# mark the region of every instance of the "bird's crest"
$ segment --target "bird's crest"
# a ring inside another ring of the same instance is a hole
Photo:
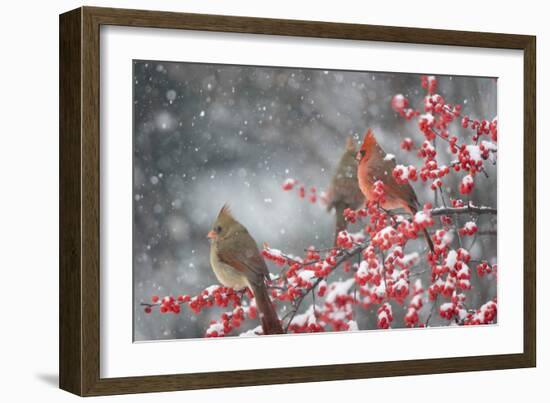
[[[374,134],[371,128],[370,127],[365,135],[363,143],[361,147],[361,150],[367,150],[371,148],[372,146],[376,144],[376,140],[374,136]]]
[[[349,151],[355,152],[355,143],[352,137],[350,136],[351,137],[347,137],[346,142],[346,150]]]
[[[233,218],[232,213],[230,207],[228,203],[225,203],[220,210],[218,217],[226,216],[229,217]]]

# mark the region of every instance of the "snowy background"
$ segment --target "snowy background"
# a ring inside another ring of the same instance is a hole
[[[391,96],[402,92],[414,106],[420,109],[425,91],[420,85],[420,74],[401,74],[199,64],[174,62],[134,61],[134,340],[148,340],[203,337],[209,321],[220,315],[217,309],[206,310],[198,316],[185,309],[178,315],[154,313],[146,316],[139,302],[150,300],[151,295],[195,294],[217,282],[209,263],[209,245],[206,235],[221,206],[226,202],[230,204],[236,218],[246,226],[259,245],[265,242],[288,253],[301,254],[307,246],[330,247],[333,240],[334,217],[320,203],[312,204],[299,198],[295,192],[282,192],[281,185],[286,178],[294,178],[321,191],[327,187],[344,147],[346,137],[352,136],[359,141],[368,127],[372,127],[386,152],[395,154],[399,164],[420,163],[414,153],[405,153],[398,147],[404,137],[410,137],[419,145],[423,137],[414,121],[408,122],[394,113],[390,106]],[[497,115],[497,83],[495,79],[438,75],[438,91],[448,102],[462,104],[464,113],[474,118],[491,119]],[[489,179],[479,174],[471,198],[477,204],[496,206],[496,166],[488,166]],[[470,303],[476,306],[495,295],[495,282],[472,275],[472,291],[467,293]],[[496,264],[496,237],[479,237],[471,251],[473,259],[483,257]],[[360,329],[376,329],[376,315],[370,309],[357,319]],[[433,201],[433,192],[416,182],[415,186],[420,202]],[[394,327],[404,327],[400,306],[394,306]],[[496,228],[490,217],[483,217],[478,222],[479,229]],[[444,164],[452,159],[441,146],[438,161]],[[457,182],[446,181],[457,198],[459,177],[450,176]],[[351,276],[340,271],[331,276],[332,280]],[[432,321],[432,325],[448,323],[438,317]],[[242,331],[254,327],[257,323],[244,323]],[[465,135],[456,123],[453,134]],[[420,266],[411,272],[424,270]]]

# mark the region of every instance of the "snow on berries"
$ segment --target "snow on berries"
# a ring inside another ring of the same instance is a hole
[[[430,113],[426,113],[419,116],[418,125],[421,132],[424,133],[426,140],[430,141],[436,138],[436,134],[433,129],[435,124],[435,120],[434,116]]]
[[[441,316],[442,317],[449,320],[455,315],[455,308],[456,308],[454,304],[450,302],[447,302],[440,305],[439,312]]]
[[[422,145],[418,153],[418,155],[426,160],[426,162],[433,161],[436,155],[436,151],[435,148],[430,141],[426,140],[422,143]]]
[[[406,184],[409,180],[414,181],[418,180],[417,172],[417,168],[412,165],[407,166],[401,165],[397,165],[393,170],[392,175],[395,179],[397,183],[402,184]]]
[[[423,305],[423,299],[424,289],[422,286],[421,280],[417,279],[414,285],[413,295],[410,300],[404,318],[405,323],[407,327],[413,327],[419,324],[419,312]]]
[[[468,265],[471,257],[469,252],[466,249],[460,248],[456,250],[449,250],[443,260],[442,264],[437,264],[432,267],[432,276],[437,279],[428,289],[431,300],[435,300],[438,294],[448,298],[456,297],[459,290],[469,290],[471,287],[471,271]],[[450,319],[458,313],[454,305],[451,309],[451,305],[443,304],[440,308],[440,315],[446,319]]]
[[[411,120],[414,116],[418,116],[419,112],[413,109],[408,107],[409,103],[408,99],[402,94],[397,94],[392,97],[391,102],[391,107],[394,111],[407,120]]]
[[[408,103],[408,99],[403,95],[401,94],[398,94],[394,95],[391,101],[391,105],[394,111],[399,112],[401,112],[404,108],[408,107],[409,101]]]
[[[223,323],[213,321],[206,330],[205,337],[222,337],[225,335]]]
[[[336,245],[345,249],[350,249],[356,245],[361,243],[365,240],[365,236],[362,232],[354,233],[350,233],[347,231],[340,231],[337,236],[336,241]]]
[[[378,319],[377,326],[381,329],[387,329],[390,327],[391,323],[393,320],[392,309],[390,304],[386,302],[379,307],[377,311]]]
[[[392,226],[388,226],[377,232],[372,241],[373,245],[377,246],[382,250],[387,250],[393,245],[403,243],[404,239],[401,233],[400,233]]]
[[[292,190],[297,183],[297,180],[296,180],[292,178],[288,178],[283,182],[282,187],[282,189],[286,191]]]
[[[476,223],[472,221],[469,221],[465,223],[463,227],[459,229],[459,234],[462,236],[472,236],[477,233],[478,229]]]
[[[264,257],[280,266],[285,265],[283,264],[287,263],[287,258],[283,255],[282,251],[277,249],[271,248],[266,244],[264,244],[264,247],[261,252]]]
[[[419,228],[417,229],[423,229],[433,225],[434,223],[433,217],[431,215],[429,211],[430,210],[421,210],[423,211],[418,211],[414,216],[413,220],[414,224]]]
[[[432,75],[425,75],[421,76],[421,84],[422,88],[426,89],[429,95],[430,94],[434,93],[436,90],[438,82],[436,77]]]
[[[471,193],[474,187],[474,180],[472,176],[473,175],[467,174],[469,175],[464,176],[461,182],[460,183],[459,190],[461,194],[467,194]]]
[[[489,301],[484,304],[478,309],[474,312],[468,314],[464,321],[464,325],[473,325],[490,324],[495,322],[497,315],[497,303],[496,298]]]

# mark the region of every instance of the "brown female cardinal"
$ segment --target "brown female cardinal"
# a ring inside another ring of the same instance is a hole
[[[375,199],[373,192],[375,181],[382,181],[384,185],[385,196],[385,200],[381,207],[385,209],[390,210],[402,208],[414,216],[419,209],[420,206],[414,190],[409,183],[403,184],[399,184],[392,175],[393,171],[396,166],[394,158],[387,155],[377,142],[371,129],[368,129],[361,147],[355,158],[359,161],[357,173],[359,186],[362,192],[367,199]],[[426,229],[423,230],[429,247],[432,252],[434,251],[433,243]]]
[[[260,315],[263,334],[282,334],[283,330],[279,319],[270,299],[265,280],[270,276],[265,262],[259,251],[256,243],[244,226],[233,217],[228,207],[224,204],[207,236],[211,239],[210,262],[218,281],[225,286],[238,290],[249,287],[254,295]]]
[[[346,149],[341,157],[327,193],[327,211],[334,209],[336,214],[335,237],[335,243],[339,232],[347,229],[347,223],[344,217],[343,213],[346,208],[356,209],[364,203],[364,196],[358,186],[357,172],[356,149],[352,138],[348,138],[346,142]]]

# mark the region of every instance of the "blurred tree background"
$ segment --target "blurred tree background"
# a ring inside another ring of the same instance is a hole
[[[259,244],[266,242],[272,247],[299,255],[310,245],[320,248],[332,246],[334,218],[322,205],[310,203],[280,189],[285,178],[294,178],[321,191],[327,187],[349,135],[359,142],[368,127],[372,128],[385,151],[396,155],[398,163],[420,165],[414,152],[406,153],[399,146],[404,137],[411,137],[418,147],[424,139],[414,120],[408,122],[390,109],[392,95],[402,93],[416,109],[421,109],[425,93],[420,84],[420,74],[369,72],[201,64],[180,62],[134,61],[134,151],[134,240],[134,337],[135,341],[203,337],[209,321],[220,314],[215,308],[198,316],[185,308],[180,315],[145,314],[139,302],[150,300],[151,295],[196,294],[217,281],[210,267],[207,234],[221,206],[229,202],[236,218],[244,224]],[[493,119],[497,114],[497,80],[492,78],[449,76],[438,75],[438,91],[448,102],[462,105],[464,114],[477,119]],[[487,169],[488,177],[477,175],[475,191],[469,196],[476,204],[497,207],[497,180],[495,164]],[[471,302],[482,303],[495,294],[495,282],[474,275],[472,279],[472,290],[466,293]],[[482,257],[496,264],[496,236],[480,236],[471,249],[473,259]],[[357,318],[360,329],[376,329],[376,315],[368,309]],[[418,182],[413,184],[421,202],[434,201],[434,193]],[[459,197],[458,183],[462,176],[452,175],[445,182],[454,197]],[[448,163],[454,158],[440,141],[438,163]],[[479,218],[478,227],[496,229],[496,218],[488,216]],[[404,327],[402,309],[395,306],[393,327]],[[467,134],[457,121],[450,131],[461,139]],[[407,244],[407,249],[424,247],[424,240]],[[438,316],[430,325],[449,323]],[[338,271],[332,276],[345,278],[353,275]],[[241,329],[255,327],[258,323],[247,323]],[[429,276],[427,272],[422,278],[427,288]],[[276,273],[278,269],[270,264],[271,272]],[[417,266],[412,272],[425,270]],[[461,217],[462,224],[469,218]]]

